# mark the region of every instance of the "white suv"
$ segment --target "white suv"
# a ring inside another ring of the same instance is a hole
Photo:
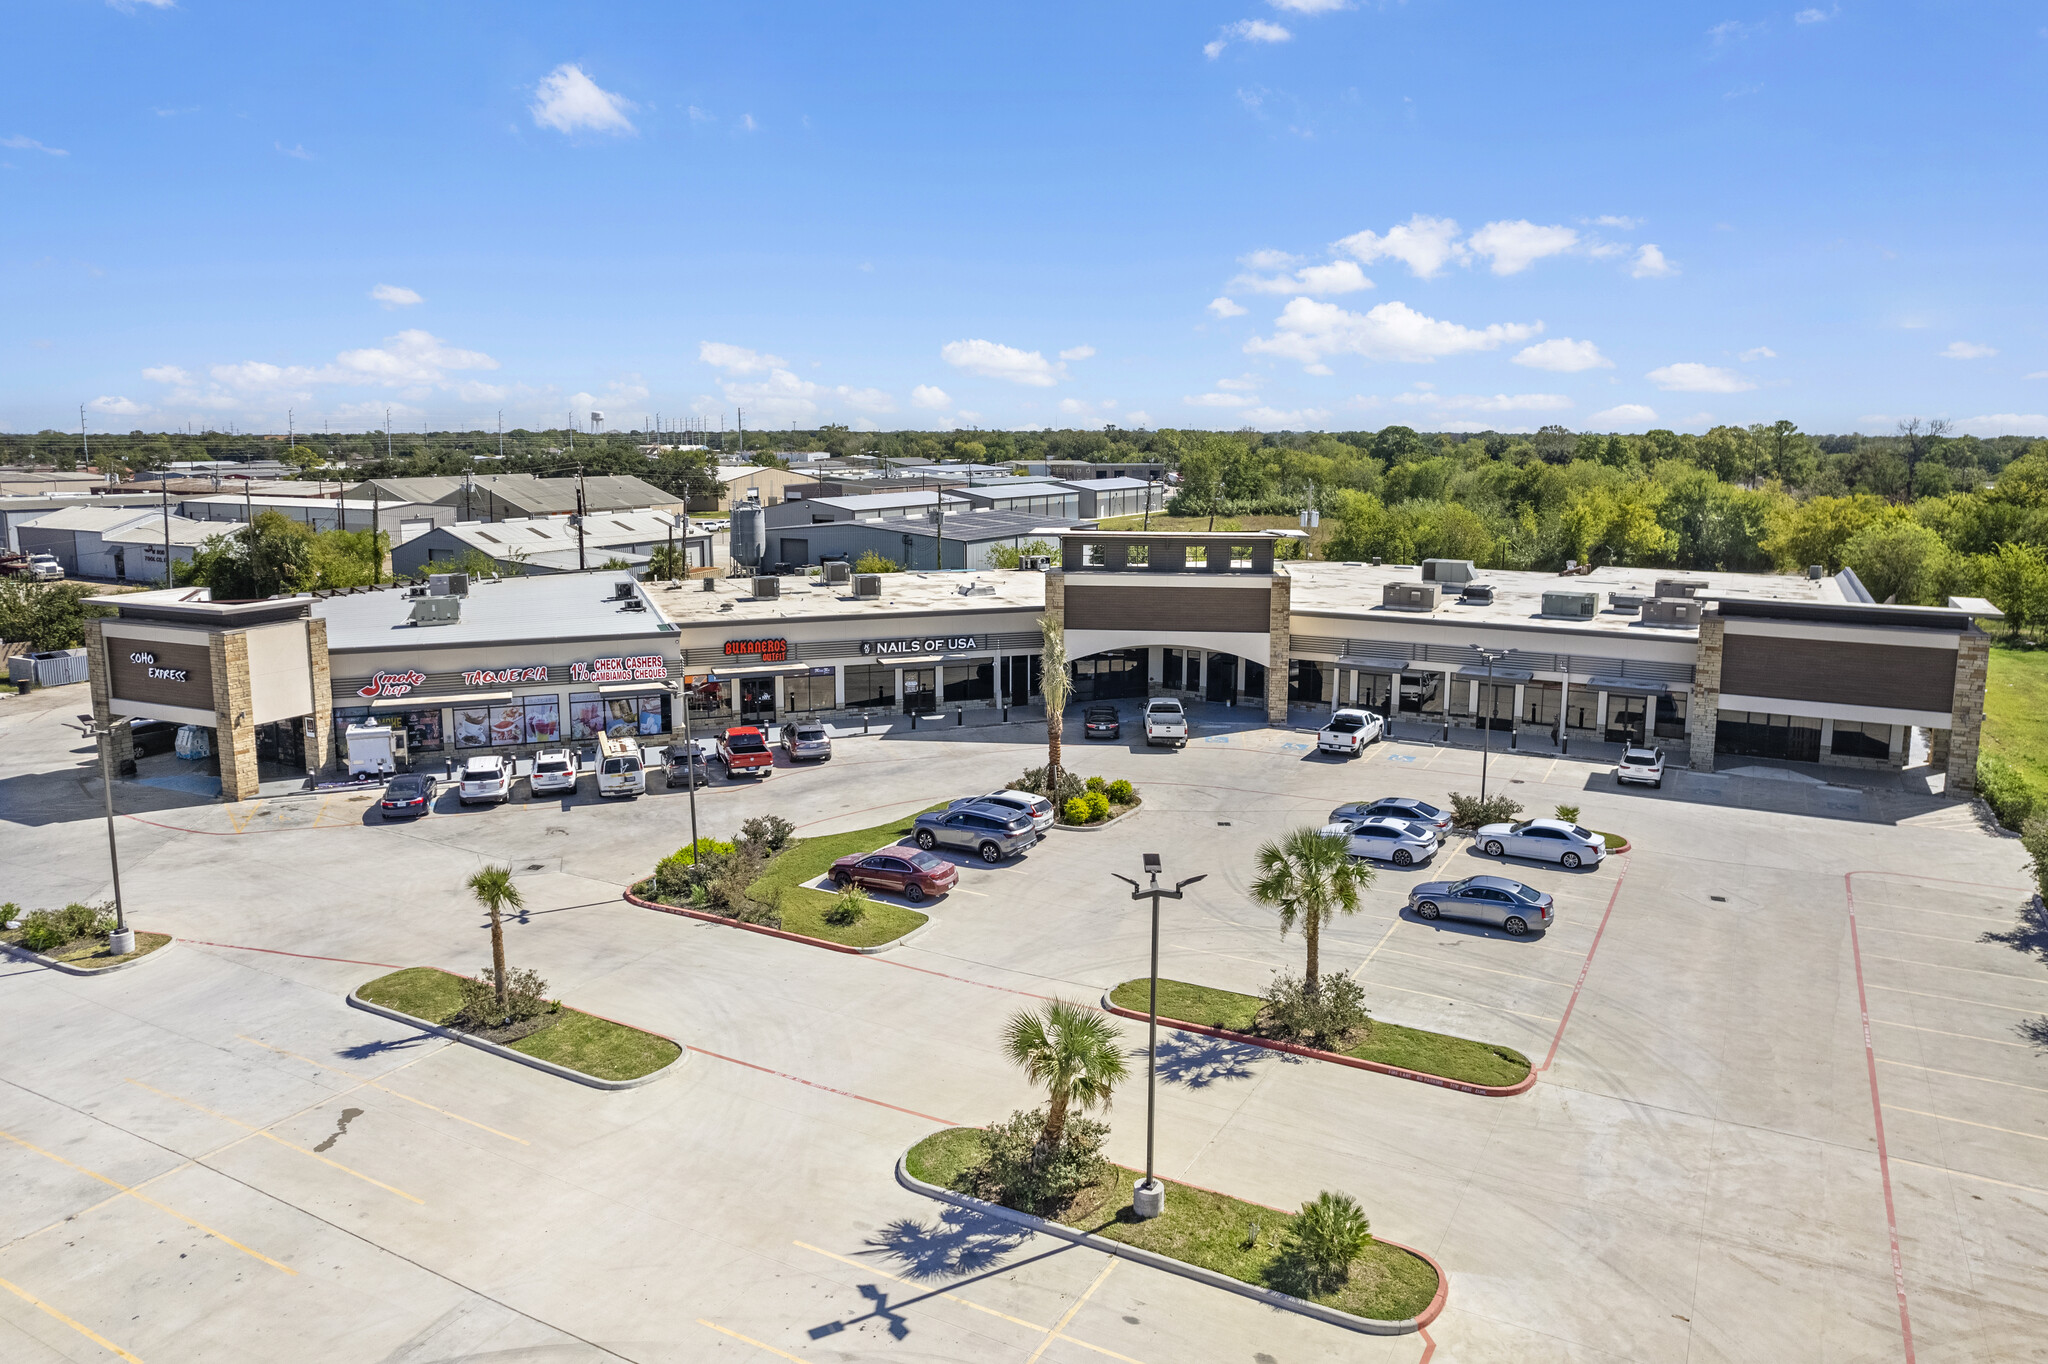
[[[498,756],[477,756],[466,760],[460,776],[459,801],[464,806],[477,802],[503,803],[509,799],[511,782],[511,766],[505,758]]]
[[[1632,747],[1626,747],[1615,773],[1618,783],[1641,783],[1660,789],[1665,765],[1664,753],[1661,748],[1648,749]]]
[[[529,778],[529,788],[532,793],[574,792],[577,786],[579,774],[577,758],[572,750],[542,750],[536,753],[532,772]]]

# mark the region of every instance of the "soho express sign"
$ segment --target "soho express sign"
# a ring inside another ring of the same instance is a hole
[[[934,654],[957,654],[981,652],[982,643],[979,636],[921,637],[902,639],[863,641],[861,645],[862,655],[872,657],[915,656]]]

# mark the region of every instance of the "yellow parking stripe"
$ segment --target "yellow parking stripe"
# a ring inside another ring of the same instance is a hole
[[[130,1364],[143,1364],[137,1356],[111,1342],[86,1326],[38,1299],[11,1282],[0,1278],[0,1285],[37,1308]]]
[[[531,1145],[530,1141],[501,1131],[391,1088],[378,1081],[366,1079],[353,1073],[245,1035],[236,1034],[239,1039],[317,1067],[343,1075],[367,1086],[500,1137],[524,1145]]]
[[[698,1324],[709,1328],[754,1347],[768,1352],[796,1364],[808,1364],[802,1358],[705,1319],[698,1319]]]
[[[211,1109],[192,1101],[129,1078],[127,1082],[150,1092],[192,1108],[294,1151],[417,1204],[424,1205],[424,1200],[324,1156],[315,1151],[287,1142],[265,1129]]]

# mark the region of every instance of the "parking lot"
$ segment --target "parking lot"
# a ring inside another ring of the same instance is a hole
[[[2025,855],[1962,808],[1894,791],[1674,772],[1661,791],[1615,789],[1605,766],[1546,753],[1494,754],[1489,777],[1537,815],[1566,802],[1634,848],[1582,872],[1488,859],[1456,839],[1428,867],[1380,867],[1363,906],[1324,933],[1324,969],[1354,972],[1378,1018],[1516,1046],[1542,1073],[1526,1096],[1486,1099],[1197,1036],[1162,1037],[1159,1160],[1163,1174],[1287,1208],[1327,1187],[1356,1194],[1380,1234],[1431,1253],[1450,1274],[1449,1306],[1423,1337],[1362,1338],[1157,1272],[940,1208],[894,1184],[895,1157],[940,1123],[985,1123],[1033,1100],[995,1046],[1006,1015],[1049,994],[1085,1000],[1145,970],[1147,919],[1110,874],[1157,850],[1174,876],[1208,875],[1167,913],[1162,974],[1252,992],[1302,951],[1247,894],[1257,844],[1358,797],[1477,789],[1477,753],[1397,739],[1353,761],[1314,755],[1295,731],[1212,718],[1185,751],[1147,750],[1127,708],[1123,741],[1067,744],[1069,767],[1134,781],[1146,807],[1111,831],[1057,832],[1021,859],[963,872],[914,943],[861,959],[632,908],[619,892],[689,837],[685,791],[601,804],[591,791],[384,825],[360,792],[219,805],[158,788],[120,786],[123,883],[133,921],[181,940],[135,969],[91,981],[0,963],[0,1179],[0,1354],[11,1360],[358,1359],[1013,1359],[1024,1361],[2047,1359],[2048,924],[2025,911]],[[346,1008],[341,995],[388,966],[478,967],[489,948],[460,882],[487,861],[510,862],[527,900],[507,947],[570,1003],[675,1037],[691,1049],[675,1073],[636,1091],[595,1092]],[[999,784],[1044,758],[1042,725],[843,739],[831,763],[698,792],[705,834],[774,811],[813,834],[865,827]],[[99,788],[68,697],[0,701],[0,896],[35,905],[107,893]],[[1498,870],[1556,895],[1557,925],[1527,938],[1402,912],[1408,884]],[[1127,1085],[1110,1116],[1115,1159],[1143,1163],[1143,1086]]]

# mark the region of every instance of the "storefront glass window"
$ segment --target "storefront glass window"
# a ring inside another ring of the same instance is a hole
[[[1561,689],[1559,683],[1532,681],[1524,684],[1524,694],[1522,720],[1529,724],[1550,726],[1557,722],[1561,698]]]
[[[570,736],[572,740],[594,741],[606,733],[606,711],[604,698],[598,693],[571,693],[570,698]]]
[[[860,665],[847,667],[845,671],[846,706],[850,708],[894,707],[896,699],[896,669],[885,666]]]
[[[790,677],[786,681],[787,710],[794,713],[828,710],[835,706],[834,685],[836,672],[832,667],[813,668],[809,674]]]
[[[502,707],[483,705],[458,705],[453,709],[456,747],[462,749],[487,747],[492,743],[491,732],[494,716],[502,711]],[[514,708],[512,724],[516,736],[518,723],[518,711]],[[516,737],[506,742],[517,742]]]
[[[1659,737],[1676,738],[1685,737],[1688,711],[1688,695],[1681,693],[1673,693],[1659,696],[1656,701],[1655,732]]]
[[[1176,648],[1167,648],[1162,651],[1162,687],[1167,690],[1183,690],[1184,663],[1182,651]]]
[[[992,662],[945,665],[943,669],[943,699],[947,702],[993,699],[995,692],[994,667]]]
[[[649,736],[668,733],[665,694],[644,694],[637,696],[604,698],[604,733],[615,736]]]
[[[524,744],[546,744],[556,742],[561,737],[560,702],[558,695],[542,695],[522,698],[524,717]]]
[[[1838,756],[1884,760],[1890,756],[1891,725],[1887,723],[1836,721],[1833,726],[1830,751]]]

